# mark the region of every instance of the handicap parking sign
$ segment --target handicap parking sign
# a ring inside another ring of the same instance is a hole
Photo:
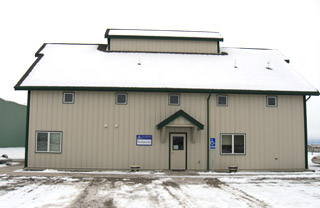
[[[210,138],[210,144],[209,142],[210,149],[215,149],[216,143],[216,142],[215,138]]]

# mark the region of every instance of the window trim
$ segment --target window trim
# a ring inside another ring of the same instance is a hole
[[[63,92],[63,104],[74,104],[75,100],[75,93],[73,92]],[[65,101],[65,95],[68,94],[72,94],[73,96],[72,102],[69,102]]]
[[[180,106],[180,94],[168,94],[168,105],[176,106]],[[177,104],[175,103],[171,103],[170,100],[170,96],[178,96],[178,103]]]
[[[36,131],[35,134],[35,141],[36,139],[35,144],[36,144],[35,147],[35,152],[38,153],[55,153],[57,154],[62,153],[62,142],[63,132],[61,131]],[[47,147],[47,151],[38,151],[37,148],[37,143],[38,133],[47,133],[48,135],[48,136],[47,143],[48,141]],[[50,151],[50,133],[59,133],[60,135],[60,151]]]
[[[217,100],[216,98],[217,101],[216,102],[217,106],[223,106],[227,107],[228,105],[228,95],[219,94],[218,96],[217,94]],[[219,104],[219,98],[222,97],[226,97],[226,104]]]
[[[246,134],[244,133],[221,133],[220,136],[220,155],[246,155]],[[231,135],[232,137],[232,152],[230,153],[223,153],[222,150],[222,136],[224,135]],[[234,136],[240,136],[238,135],[244,136],[244,153],[234,153]]]
[[[269,107],[278,107],[278,100],[277,96],[266,96],[266,106]],[[269,97],[270,98],[275,98],[275,105],[269,105],[268,102]]]
[[[116,93],[116,98],[115,103],[118,105],[127,105],[128,103],[128,93]],[[118,95],[125,95],[126,97],[125,96],[126,100],[125,98],[125,103],[118,103]]]

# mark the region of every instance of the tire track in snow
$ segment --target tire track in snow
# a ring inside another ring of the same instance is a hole
[[[104,189],[107,183],[106,179],[94,178],[94,179],[90,181],[90,182],[81,193],[73,202],[70,206],[72,208],[90,208],[107,207],[114,207],[112,203],[114,201],[113,200],[101,198],[98,193],[101,189]]]
[[[168,193],[178,202],[181,207],[196,207],[196,205],[189,199],[193,198],[190,196],[180,188],[179,184],[176,183],[172,181],[168,181],[163,183],[163,186]]]
[[[218,179],[214,179],[216,186],[214,187],[217,187],[231,194],[237,198],[241,199],[239,200],[244,200],[246,204],[250,207],[259,207],[265,208],[270,207],[267,203],[254,197],[255,196],[250,195],[244,191],[237,188],[229,185],[224,182],[223,182]],[[210,179],[207,179],[206,182],[209,186],[210,184]]]

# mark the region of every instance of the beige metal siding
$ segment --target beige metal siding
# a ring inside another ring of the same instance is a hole
[[[115,105],[115,92],[75,92],[75,104],[62,104],[62,91],[31,91],[30,113],[29,149],[28,164],[29,168],[47,168],[76,169],[86,168],[95,169],[127,169],[132,165],[136,164],[140,165],[142,169],[169,169],[169,132],[186,132],[190,135],[190,128],[168,128],[166,139],[164,143],[160,143],[160,130],[156,129],[156,125],[180,109],[184,110],[204,124],[206,121],[205,102],[206,104],[206,95],[202,94],[182,94],[180,98],[181,102],[181,106],[168,106],[168,93],[128,93],[128,105]],[[38,130],[49,131],[63,131],[62,154],[44,153],[35,153],[35,132]],[[189,140],[188,143],[192,148],[188,148],[188,167],[194,169],[206,169],[206,153],[203,149],[202,145],[206,143],[203,130],[202,130],[196,143],[192,144]],[[145,147],[141,146],[136,146],[136,135],[152,135],[152,146]],[[178,118],[171,124],[189,124],[191,123],[183,118]],[[201,163],[194,163],[194,161],[201,161]],[[203,106],[195,109],[194,106]],[[103,126],[107,124],[107,129]],[[118,128],[114,127],[118,123]]]
[[[266,95],[228,95],[228,107],[216,106],[216,96],[212,96],[211,104],[212,110],[210,116],[213,127],[211,131],[211,137],[217,138],[217,150],[215,150],[215,156],[214,165],[215,169],[226,169],[231,165],[236,165],[241,169],[281,170],[298,169],[304,169],[304,126],[303,101],[302,96],[286,96],[284,95],[278,96],[278,107],[266,107]],[[242,133],[246,134],[246,155],[221,155],[221,133]]]
[[[168,93],[128,92],[128,105],[115,105],[115,92],[103,92],[75,91],[75,104],[62,104],[63,91],[32,91],[30,103],[29,143],[28,164],[29,168],[43,168],[78,169],[86,168],[95,169],[126,169],[135,164],[140,165],[142,169],[169,169],[169,132],[187,132],[187,163],[188,169],[206,170],[207,166],[207,137],[206,126],[207,110],[206,106],[208,94],[180,93],[180,106],[168,106]],[[212,94],[210,102],[210,137],[217,138],[217,146],[214,157],[214,166],[216,170],[224,170],[230,165],[238,165],[240,169],[257,169],[261,170],[272,169],[276,170],[297,169],[304,169],[304,128],[303,101],[302,96],[278,96],[278,107],[266,107],[266,95],[240,95],[228,94],[228,107],[216,106],[216,95]],[[58,154],[48,153],[35,153],[35,133],[37,131],[63,131],[62,153]],[[220,133],[246,133],[246,155],[220,155]],[[205,125],[204,130],[197,130],[193,139],[191,141],[192,128],[187,127],[177,128],[176,125],[193,125],[182,116],[173,121],[166,128],[166,136],[164,142],[160,141],[160,130],[156,129],[156,125],[181,109]],[[152,146],[136,146],[136,135],[152,135]],[[118,128],[114,127],[118,123]]]
[[[218,42],[214,41],[204,41],[182,40],[168,40],[146,39],[111,39],[110,44],[110,51],[122,51],[157,52],[171,52],[192,53],[218,53]]]

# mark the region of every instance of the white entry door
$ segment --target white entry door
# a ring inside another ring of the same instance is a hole
[[[178,133],[174,133],[176,134],[170,134],[170,166],[172,170],[185,170],[186,168],[186,134]]]

